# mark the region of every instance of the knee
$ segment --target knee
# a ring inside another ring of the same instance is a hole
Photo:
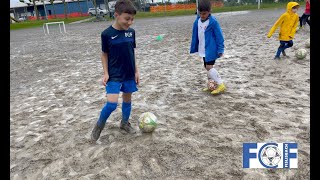
[[[117,102],[107,102],[106,107],[105,105],[106,110],[109,110],[107,111],[111,112],[115,110],[116,110],[117,106]]]
[[[284,48],[285,44],[283,43],[281,43],[279,47],[280,48]]]
[[[290,47],[292,47],[293,46],[293,42],[289,42],[287,46]]]
[[[213,66],[214,65],[206,65],[206,67],[205,67],[207,71],[210,71],[211,68],[212,70]]]

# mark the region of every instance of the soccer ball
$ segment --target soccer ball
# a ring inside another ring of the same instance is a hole
[[[153,113],[149,112],[144,112],[146,113],[142,113],[139,118],[139,128],[142,132],[146,132],[147,133],[151,132],[155,130],[157,126],[157,118]]]
[[[207,83],[207,88],[211,91],[215,90],[216,89],[218,84],[212,79],[209,79]]]
[[[281,159],[281,152],[278,147],[273,145],[269,145],[262,150],[261,155],[261,159],[264,164],[268,166],[277,166]]]
[[[310,48],[310,39],[307,39],[305,43],[305,47],[308,48]]]
[[[306,49],[301,48],[295,51],[295,56],[299,59],[304,59],[306,57],[307,53]]]

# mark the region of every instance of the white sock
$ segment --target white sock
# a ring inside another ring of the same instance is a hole
[[[212,79],[216,82],[217,82],[218,85],[222,83],[223,83],[223,82],[220,76],[219,77],[219,73],[213,68],[211,68],[208,72],[208,77]]]

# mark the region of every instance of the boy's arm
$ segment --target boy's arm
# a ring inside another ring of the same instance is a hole
[[[289,37],[292,38],[293,38],[296,32],[296,30],[298,26],[299,21],[299,17],[297,18],[296,19],[296,20],[294,24],[290,34]]]
[[[107,35],[102,32],[101,35],[101,47],[102,49],[101,58],[103,69],[104,74],[102,82],[103,85],[106,86],[106,84],[109,78],[108,69],[108,49],[107,44],[108,46],[108,40]]]
[[[108,54],[104,52],[102,52],[101,57],[102,64],[104,73],[103,82],[102,82],[105,87],[106,85],[106,84],[109,78],[108,69]]]
[[[140,75],[139,71],[138,64],[135,52],[134,54],[135,64],[135,80],[137,85],[139,85],[140,81]],[[133,47],[136,48],[136,44],[135,31],[133,33],[134,42],[133,43]]]
[[[224,52],[224,39],[223,35],[222,30],[217,20],[216,22],[213,29],[215,37],[215,40],[218,48],[217,51],[218,49],[218,53],[221,57]]]
[[[137,61],[136,56],[135,54],[135,79],[138,86],[140,83],[140,75]]]
[[[190,54],[198,52],[198,46],[199,42],[198,35],[198,26],[197,24],[198,20],[197,18],[193,24],[192,33],[191,41],[190,50]]]
[[[284,14],[279,17],[279,18],[270,30],[267,36],[269,38],[270,38],[277,28],[282,24],[284,16]]]

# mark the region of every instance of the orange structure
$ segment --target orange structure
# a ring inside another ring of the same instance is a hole
[[[196,10],[196,3],[191,3],[193,4],[174,4],[163,6],[165,5],[155,6],[151,6],[150,8],[150,12],[162,12],[166,11],[183,10]],[[212,7],[223,7],[223,1],[212,1]]]
[[[79,12],[73,12],[75,13],[71,13],[67,14],[67,17],[70,18],[77,17],[81,17],[81,13]],[[56,17],[59,18],[65,18],[65,15],[63,14],[56,14]],[[34,16],[28,16],[28,20],[36,20],[36,17]],[[55,19],[55,16],[53,15],[48,15],[48,17],[47,15],[48,19]],[[87,13],[82,13],[82,16],[89,16],[89,14]],[[44,16],[40,16],[40,19],[43,20],[47,17]]]

